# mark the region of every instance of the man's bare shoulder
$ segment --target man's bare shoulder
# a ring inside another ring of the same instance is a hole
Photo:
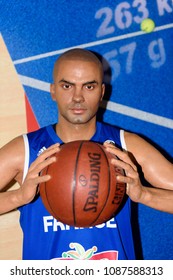
[[[145,140],[145,139],[138,135],[134,133],[129,132],[125,132],[124,135],[125,140],[127,148],[127,151],[133,154],[133,156],[139,160],[141,162],[145,161],[149,154],[150,156],[153,154],[159,154],[159,153],[155,147]]]
[[[143,138],[136,134],[131,132],[125,131],[124,132],[124,136],[127,147],[127,150],[130,150],[136,148],[136,144],[146,145],[148,144]],[[139,146],[138,148],[140,148]]]
[[[147,164],[145,163],[149,164],[149,163],[153,165],[158,163],[159,162],[164,162],[162,163],[166,166],[171,163],[169,163],[160,152],[154,145],[155,144],[151,144],[143,138],[135,133],[125,132],[124,135],[125,140],[127,148],[127,151],[133,154],[133,155],[137,160],[140,163]]]

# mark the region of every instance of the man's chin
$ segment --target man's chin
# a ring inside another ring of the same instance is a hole
[[[75,119],[71,120],[71,123],[75,125],[75,124],[78,125],[82,124],[80,125],[88,123],[90,119],[86,119],[78,117],[79,118],[73,118]]]

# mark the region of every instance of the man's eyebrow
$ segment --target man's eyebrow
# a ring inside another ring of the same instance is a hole
[[[57,82],[59,83],[66,83],[71,85],[75,85],[75,83],[73,83],[64,79],[62,79]],[[90,84],[97,84],[99,83],[95,80],[90,80],[92,81],[88,81],[82,84],[85,85],[83,86]]]
[[[83,85],[92,84],[97,84],[99,83],[95,80],[91,80],[93,81],[88,81],[83,84]]]
[[[75,84],[71,82],[64,79],[62,79],[57,82],[59,83],[63,83],[61,82],[66,83],[67,83],[71,85],[73,85]]]

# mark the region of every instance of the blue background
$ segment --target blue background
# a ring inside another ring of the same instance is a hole
[[[142,0],[126,1],[115,1],[107,0],[93,1],[89,0],[83,1],[54,0],[48,1],[0,0],[0,31],[22,82],[23,76],[28,78],[28,82],[23,82],[26,93],[40,127],[56,121],[57,115],[56,107],[49,94],[47,87],[52,80],[52,71],[53,65],[59,54],[68,48],[81,46],[96,52],[104,58],[111,68],[111,76],[105,66],[106,83],[110,84],[112,89],[108,100],[115,104],[112,110],[107,109],[104,113],[102,120],[139,134],[155,145],[170,161],[173,153],[173,136],[172,132],[173,124],[173,15],[173,4],[172,0],[162,1],[157,0],[149,1]],[[137,254],[138,258],[151,259],[173,259],[173,215],[154,210],[143,205],[135,205],[133,219],[135,229],[134,234],[136,240]],[[155,32],[147,34],[140,31],[140,22],[146,17],[150,17],[155,21],[156,27]],[[45,87],[40,88],[36,85],[39,80],[45,82]],[[117,105],[127,106],[127,113],[122,107],[121,112],[117,110]],[[135,115],[131,116],[132,109],[138,109]],[[153,121],[152,115],[156,116],[157,124]],[[145,115],[145,121],[141,118]],[[34,79],[31,83],[30,77]],[[99,112],[102,114],[103,108]],[[158,118],[163,116],[165,119]]]

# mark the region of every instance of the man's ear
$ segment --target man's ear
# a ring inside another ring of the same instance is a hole
[[[52,100],[56,101],[55,87],[55,84],[53,83],[51,84],[50,85],[50,92],[52,99]]]
[[[101,102],[103,98],[105,93],[105,84],[103,82],[102,87],[101,98]]]

